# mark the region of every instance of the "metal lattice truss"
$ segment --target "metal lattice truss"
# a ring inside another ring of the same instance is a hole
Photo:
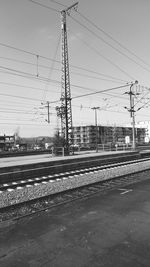
[[[64,11],[62,11],[62,55],[62,78],[61,82],[62,86],[61,99],[61,109],[62,115],[61,113],[62,127],[62,133],[64,136],[69,146],[72,142],[71,134],[72,132],[72,116],[71,101],[70,82],[69,70],[68,51],[67,39],[66,22],[66,12]]]
[[[134,86],[133,90],[135,98],[135,103],[137,107],[138,105],[140,110],[140,105],[143,109],[144,107],[146,108],[150,106],[150,88],[143,86],[139,85],[135,85],[137,86]]]
[[[62,29],[61,27],[62,33],[62,76],[61,83],[62,87],[61,96],[61,105],[60,109],[61,115],[61,131],[66,141],[66,147],[69,152],[69,148],[72,143],[72,116],[71,99],[70,80],[69,71],[69,67],[68,50],[67,37],[66,18],[66,14],[68,14],[69,15],[72,8],[75,9],[76,9],[77,5],[77,3],[64,10],[61,12],[62,20]]]

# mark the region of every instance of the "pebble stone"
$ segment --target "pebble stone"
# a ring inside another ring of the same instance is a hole
[[[67,190],[75,188],[96,182],[103,181],[114,178],[124,175],[133,174],[139,171],[142,171],[150,169],[150,160],[146,160],[148,161],[145,161],[128,165],[120,166],[116,168],[112,168],[103,170],[100,170],[92,173],[86,173],[82,175],[82,179],[80,174],[66,178],[66,177],[63,178],[58,181],[56,180],[50,180],[44,183],[44,181],[40,183],[36,183],[30,187],[31,186],[23,186],[21,187],[19,186],[12,190],[14,191],[9,190],[5,191],[0,191],[0,207],[4,207],[8,206],[12,204],[19,203],[37,198],[44,196],[50,195]],[[67,179],[70,178],[72,179]]]

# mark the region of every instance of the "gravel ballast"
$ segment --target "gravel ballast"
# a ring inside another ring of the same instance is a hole
[[[23,187],[19,187],[5,191],[1,191],[0,196],[0,208],[2,208],[23,202],[50,195],[79,187],[107,180],[126,175],[133,174],[137,172],[146,170],[150,169],[150,160],[148,160],[143,162],[128,164],[130,165],[125,165],[117,167],[96,171],[90,173],[86,173],[81,175],[77,175],[61,178],[63,179],[51,180],[46,182],[36,183],[33,185],[28,185]]]

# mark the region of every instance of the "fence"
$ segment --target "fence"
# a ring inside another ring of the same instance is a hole
[[[64,156],[65,153],[64,148],[65,147],[54,147],[56,148],[52,147],[51,150],[52,156]]]
[[[111,144],[98,144],[98,151],[102,150],[103,151],[120,151],[131,150],[132,148],[132,147],[125,144],[121,145],[117,146],[119,145],[112,146]]]

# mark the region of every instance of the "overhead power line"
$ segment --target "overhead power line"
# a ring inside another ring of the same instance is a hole
[[[77,67],[78,69],[86,71],[91,73],[91,72],[100,76],[107,77],[110,79],[102,78],[90,75],[77,72],[71,71],[69,72],[72,74],[93,79],[105,81],[109,82],[120,83],[128,82],[111,76],[96,72],[88,70],[83,68]],[[0,56],[0,58],[6,60],[19,63],[25,64],[33,66],[36,66],[37,64],[25,61],[19,60],[12,58],[4,57]],[[55,68],[53,67],[49,67],[45,65],[38,64],[38,68],[42,68],[57,71],[61,72],[61,69]],[[52,62],[56,62],[54,61],[56,60],[52,61]]]
[[[26,0],[32,3],[40,6],[50,10],[54,11],[58,13],[60,13],[60,11],[56,9],[49,6],[47,6],[38,2],[37,2],[33,0]]]
[[[137,101],[134,105],[133,108],[139,103],[146,98],[144,97],[147,96],[147,93],[145,93],[144,96],[143,96],[139,99]],[[149,93],[150,93],[150,92],[149,91]]]
[[[109,38],[117,44],[122,48],[135,57],[146,65],[150,67],[150,64],[149,64],[144,60],[128,48],[122,44],[122,43],[117,40],[111,35],[105,31],[105,30],[98,26],[92,21],[80,12],[78,10],[77,13],[92,25],[97,29],[100,31]]]
[[[41,102],[41,100],[36,98],[32,98],[26,97],[15,95],[8,94],[0,93],[1,96],[11,97],[16,98],[30,100]],[[56,103],[60,101],[61,100],[58,100],[54,101],[49,102],[51,103]]]
[[[57,1],[53,0],[49,0],[50,2],[55,3],[61,6],[66,8],[67,6]]]
[[[143,66],[135,60],[130,57],[126,54],[117,48],[101,37],[94,32],[86,26],[73,17],[71,16],[70,16],[73,20],[81,26],[83,27],[93,35],[99,39],[114,50],[118,52],[118,53],[122,55],[137,65],[143,69],[149,72],[150,72],[150,69],[147,69],[147,68]]]
[[[21,52],[25,53],[30,55],[37,56],[37,54],[23,49],[14,47],[15,46],[8,45],[4,43],[1,43],[0,41],[0,46],[1,46],[15,50]]]
[[[6,85],[10,86],[8,85],[13,86],[25,88],[31,89],[39,91],[44,91],[42,90],[44,89],[40,88],[29,86],[24,85],[15,83],[1,82],[0,80],[0,84]],[[47,89],[46,91],[50,92],[54,92],[60,94],[60,92],[58,92],[51,90],[51,91]]]
[[[33,79],[45,81],[57,84],[61,84],[62,83],[57,80],[51,79],[45,78],[47,77],[40,76],[38,77],[32,74],[25,72],[24,72],[17,70],[0,66],[0,68],[15,72],[14,75],[21,76],[20,75],[20,74],[27,75],[23,77],[27,77],[28,79],[28,77]],[[93,88],[86,87],[84,86],[80,86],[75,84],[71,84],[71,86],[77,88],[86,90],[95,92],[96,88],[94,91]],[[18,74],[19,72],[19,75]]]
[[[121,79],[117,78],[113,76],[108,75],[101,73],[91,70],[81,67],[76,66],[74,65],[70,65],[71,67],[81,70],[86,71],[90,73],[96,74],[101,76],[106,77],[120,81],[124,82],[128,82],[128,81]]]
[[[11,106],[15,107],[13,106],[17,107],[19,104],[19,108],[20,106],[24,108],[29,108],[27,109],[31,108],[35,108],[33,107],[33,103],[24,102],[20,101],[19,102],[15,101],[9,100],[0,99],[0,103],[2,107],[3,105],[6,106],[6,104],[9,104],[9,108]]]
[[[37,55],[40,58],[50,61],[55,62],[61,64],[61,61],[59,60],[54,59],[44,56],[40,54],[37,54],[33,52],[19,48],[9,45],[8,45],[4,43],[0,43],[0,47],[1,46],[11,49],[15,50],[19,52],[25,53],[33,56],[37,59]],[[70,64],[70,67],[80,70],[95,74],[113,79],[120,81],[127,82],[126,80],[120,79],[116,77],[102,73],[94,71],[90,69],[87,69],[83,67],[81,67],[74,65]],[[25,62],[27,61],[21,61],[14,59],[7,58],[5,59],[12,60],[13,60],[17,62],[21,62],[27,64],[35,65],[36,67],[36,64]],[[39,68],[40,66],[42,67],[46,67],[44,66],[39,64]],[[1,58],[3,58],[2,56]]]
[[[134,83],[131,83],[121,86],[110,88],[103,90],[90,93],[86,94],[73,97],[71,98],[74,99],[79,98],[92,95],[103,93],[114,90],[124,88],[129,86],[133,84]],[[50,105],[52,103],[56,103],[60,101],[61,100],[57,100],[55,101],[49,101]]]
[[[29,124],[22,123],[24,124],[21,123],[21,127],[23,125],[30,126],[34,126],[32,127],[36,126],[40,127],[38,126],[43,127],[47,127],[47,123],[46,125],[42,124],[37,124],[29,123],[31,124],[27,123]],[[12,123],[12,122],[7,123],[3,122],[5,123],[1,122],[1,125],[17,125],[17,121],[16,123]]]
[[[54,71],[54,66],[57,55],[57,53],[58,51],[61,38],[61,34],[58,39],[55,52],[51,67],[49,72],[48,79],[50,79],[52,75],[53,69]],[[49,82],[46,82],[45,87],[45,89],[43,91],[43,97],[42,101],[45,101],[46,95],[46,94],[48,87]]]
[[[99,27],[89,19],[78,11],[78,14],[82,17],[92,25],[108,37],[115,42],[121,47],[125,50],[127,51],[139,60],[149,67],[150,67],[150,65],[142,59],[129,49],[127,48],[122,44],[101,28]],[[80,22],[76,20],[76,19],[71,16],[74,20],[85,28],[100,39],[109,46],[133,62],[139,66],[143,69],[149,72],[150,72],[150,69],[148,69],[143,66],[139,63],[124,53],[105,40],[101,37],[99,36],[87,27]],[[33,0],[26,0],[35,4],[51,10],[56,12],[60,13],[60,11],[54,8],[45,5],[40,3]],[[66,6],[56,1],[50,0],[52,2],[60,5],[64,7],[66,7]]]
[[[82,39],[78,36],[75,37],[78,39],[83,43],[89,48],[93,51],[98,55],[104,59],[104,60],[108,62],[113,66],[119,70],[123,73],[128,77],[133,80],[135,79],[134,77],[129,74],[129,73],[125,71],[119,66],[111,60],[102,54],[96,49],[90,45],[89,44],[89,43]]]
[[[72,99],[80,98],[83,97],[97,94],[105,92],[110,91],[117,89],[119,89],[127,87],[133,84],[134,83],[129,83],[131,84],[127,84],[122,86],[110,88],[103,90],[95,92],[82,95],[76,96],[77,97],[72,97]]]

